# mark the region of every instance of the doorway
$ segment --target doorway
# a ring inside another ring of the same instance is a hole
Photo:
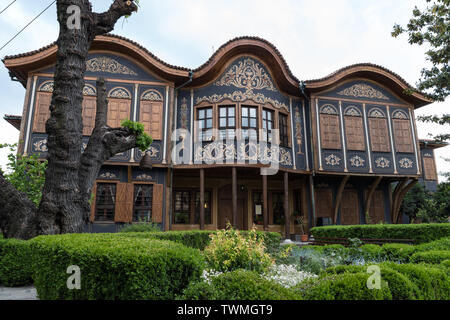
[[[223,187],[219,189],[219,195],[218,218],[218,229],[225,229],[228,222],[232,224],[233,215],[232,194],[232,184]],[[236,228],[240,230],[248,230],[248,219],[247,196],[247,188],[238,185],[237,196],[237,217]]]

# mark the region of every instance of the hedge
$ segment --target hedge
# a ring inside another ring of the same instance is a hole
[[[384,281],[387,287],[391,293],[393,300],[413,300],[419,297],[418,288],[415,284],[404,275],[388,267],[389,266],[380,265],[381,280]],[[367,272],[367,266],[345,265],[333,267],[327,269],[325,273],[331,274],[354,273],[363,273]]]
[[[413,255],[412,256],[410,260],[411,263],[422,263],[435,264],[439,264],[444,261],[446,260],[450,260],[450,251],[440,251],[434,250],[436,251],[430,251],[418,252]]]
[[[445,271],[438,267],[434,267],[430,265],[404,264],[398,264],[390,262],[387,262],[382,264],[404,275],[417,286],[417,299],[424,300],[450,300],[450,280]]]
[[[311,234],[315,237],[340,238],[379,239],[411,239],[415,240],[417,244],[430,242],[442,238],[450,236],[450,223],[445,223],[441,224],[420,224],[398,225],[387,224],[369,225],[339,226],[332,226],[316,227],[311,229]]]
[[[329,275],[326,276],[314,281],[302,283],[297,287],[302,298],[308,300],[392,300],[392,295],[389,289],[385,284],[379,289],[368,289],[367,284],[367,280],[370,275],[366,273],[346,273]]]
[[[192,283],[184,292],[180,298],[184,300],[298,300],[299,298],[293,291],[284,287],[279,284],[264,278],[259,274],[255,272],[243,270],[238,270],[225,273],[211,279],[210,283],[203,281]]]
[[[157,232],[144,232],[120,233],[116,235],[123,237],[144,238],[150,238],[164,240],[168,240],[183,244],[188,247],[195,248],[203,251],[210,243],[210,235],[216,233],[216,231],[205,231],[196,230],[192,231],[179,231]],[[281,241],[281,234],[272,232],[267,232],[257,231],[257,235],[264,238],[264,242],[269,253],[275,252],[279,249]],[[242,235],[248,234],[248,231],[240,231]]]
[[[34,283],[40,299],[51,300],[59,299],[104,300],[132,300],[173,299],[191,282],[199,279],[204,266],[204,261],[200,251],[173,242],[150,239],[127,238],[110,235],[77,234],[53,236],[42,236],[31,240],[33,276]],[[66,273],[68,267],[73,265],[78,266],[81,272],[81,290],[68,290],[67,281],[70,275]]]
[[[418,245],[416,247],[418,251],[422,251],[441,250],[450,250],[450,237],[446,237],[431,242]]]
[[[31,277],[32,273],[31,264],[31,254],[29,242],[15,239],[0,239],[0,284],[9,287],[28,285],[32,283]]]

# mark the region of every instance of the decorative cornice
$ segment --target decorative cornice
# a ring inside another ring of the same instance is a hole
[[[130,75],[137,76],[137,73],[132,70],[128,67],[120,63],[116,60],[109,57],[101,56],[102,57],[97,57],[89,59],[86,63],[86,71],[95,72],[103,72],[107,73],[116,74]]]
[[[353,106],[350,106],[345,109],[344,114],[346,116],[358,117],[362,117],[362,113],[361,112],[357,107]]]
[[[116,87],[118,88],[114,88],[109,92],[108,97],[110,98],[127,99],[131,99],[131,95],[128,90],[125,89],[121,87]]]
[[[403,111],[401,110],[397,110],[393,112],[392,117],[393,119],[404,120],[409,120],[409,116]]]
[[[146,101],[163,101],[163,98],[160,93],[155,90],[148,90],[144,92],[141,97],[141,100]]]
[[[358,98],[367,98],[374,99],[389,100],[389,98],[381,92],[370,86],[366,84],[356,84],[354,85],[339,92],[338,91],[338,95],[345,96],[350,96]]]

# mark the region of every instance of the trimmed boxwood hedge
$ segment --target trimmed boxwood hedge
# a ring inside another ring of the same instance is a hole
[[[311,229],[311,232],[314,237],[341,238],[378,239],[414,239],[417,244],[430,242],[442,238],[450,236],[450,223],[444,223],[442,224],[420,224],[398,225],[387,224],[371,225],[338,226],[332,226],[316,227]]]
[[[298,300],[299,296],[293,291],[284,287],[279,284],[264,278],[256,272],[244,270],[237,270],[232,272],[228,272],[213,278],[210,283],[204,281],[194,282],[186,289],[180,298],[184,300]]]
[[[434,250],[436,251],[430,251],[418,252],[413,255],[412,256],[410,260],[411,263],[420,263],[439,264],[446,260],[450,260],[450,251],[440,251]]]
[[[121,237],[110,235],[77,234],[54,236],[41,236],[30,241],[32,253],[33,279],[40,299],[52,300],[56,299],[109,300],[173,299],[191,282],[199,279],[204,267],[204,260],[199,250],[189,248],[177,243],[152,239],[145,239]],[[81,290],[69,290],[66,283],[70,275],[66,273],[68,267],[74,265],[79,266],[81,271]]]
[[[9,287],[28,285],[32,283],[31,274],[32,276],[31,261],[31,254],[29,242],[15,239],[0,239],[0,284]]]
[[[179,231],[157,232],[142,232],[120,233],[116,235],[123,237],[147,238],[151,238],[163,240],[168,240],[183,244],[188,247],[195,248],[203,251],[210,243],[210,235],[215,234],[217,231],[192,230],[194,231]],[[263,238],[268,252],[274,252],[279,249],[281,240],[281,234],[273,232],[267,232],[257,231],[257,235]],[[248,231],[240,231],[241,234],[245,235],[249,233]]]

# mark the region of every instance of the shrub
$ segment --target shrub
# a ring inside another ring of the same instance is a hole
[[[439,264],[444,261],[450,259],[450,251],[434,251],[416,252],[411,258],[411,262],[414,263],[422,263],[435,264]]]
[[[315,237],[342,238],[376,239],[411,239],[415,240],[417,244],[430,242],[450,235],[450,223],[445,223],[441,224],[425,224],[403,225],[392,225],[388,224],[370,225],[340,226],[332,226],[316,227],[311,229],[311,233]]]
[[[417,286],[404,275],[384,265],[380,265],[381,279],[385,284],[391,293],[393,300],[415,300],[418,296],[418,290]],[[367,272],[367,266],[359,266],[351,265],[349,266],[339,266],[330,268],[326,270],[326,273],[331,274],[354,273],[363,273]]]
[[[370,275],[366,273],[344,273],[338,274],[328,275],[316,281],[309,283],[308,282],[302,283],[296,288],[304,299],[309,300],[389,300],[393,298],[390,291],[386,285],[382,285],[381,289],[368,289],[367,284],[367,280]]]
[[[367,260],[378,260],[378,261],[383,259],[381,251],[381,246],[373,244],[367,244],[360,247],[362,254],[363,258]]]
[[[12,239],[8,239],[6,240],[0,240],[0,284],[10,287],[28,285],[32,283],[31,277],[32,273],[31,264],[31,254],[29,244],[27,241]]]
[[[322,249],[318,249],[317,247],[312,248],[310,246],[302,248],[294,248],[291,253],[290,258],[285,262],[288,264],[293,264],[297,266],[297,269],[311,273],[315,274],[319,274],[323,270],[330,267],[339,265],[344,263],[344,257],[340,255],[334,254],[325,254]]]
[[[446,237],[431,242],[418,245],[416,247],[418,251],[422,251],[441,250],[450,250],[450,237]]]
[[[204,267],[204,261],[199,251],[173,242],[150,239],[143,239],[120,237],[109,235],[78,234],[54,236],[41,236],[30,241],[32,250],[33,278],[40,299],[52,300],[56,299],[109,300],[172,299],[184,289],[191,281],[198,280]],[[74,265],[79,266],[81,273],[81,290],[68,290],[66,283],[69,276],[66,272],[68,267]]]
[[[415,246],[411,245],[395,243],[390,243],[392,244],[385,244],[381,246],[381,254],[386,260],[393,261],[400,263],[404,263],[408,262],[410,258],[417,250]]]
[[[151,222],[146,222],[148,223],[142,223],[128,224],[123,227],[123,228],[119,231],[123,233],[140,232],[160,232],[162,231],[160,227],[158,225]]]
[[[213,277],[209,283],[204,281],[192,283],[185,291],[181,299],[190,300],[294,300],[299,299],[292,290],[286,288],[279,284],[264,278],[259,274],[255,272],[243,270],[234,270],[236,271],[224,273],[216,277]]]
[[[418,289],[417,292],[417,298],[421,300],[450,300],[450,280],[445,271],[437,267],[424,265],[408,264],[398,264],[390,262],[382,264],[404,275],[415,284]]]
[[[256,231],[252,231],[246,237],[230,227],[228,229],[219,231],[215,234],[211,235],[211,243],[205,248],[204,253],[207,261],[212,269],[219,271],[231,271],[239,269],[244,269],[262,272],[266,271],[273,263],[273,261],[269,254],[265,251],[266,248],[262,239],[257,236]]]

